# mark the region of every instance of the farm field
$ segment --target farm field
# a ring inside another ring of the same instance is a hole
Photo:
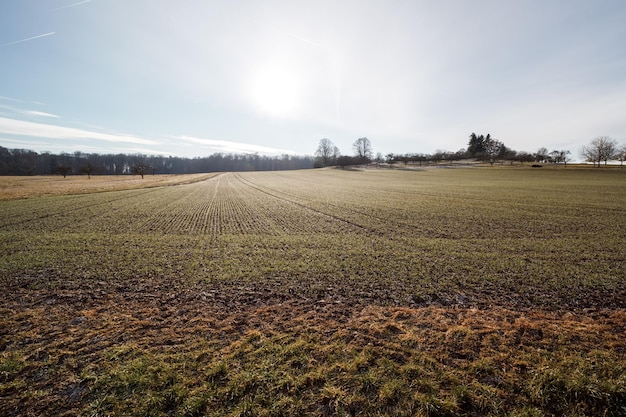
[[[547,416],[626,415],[626,169],[543,169],[495,167],[411,170],[323,170],[229,173],[133,181],[106,191],[83,178],[51,192],[58,177],[31,183],[17,196],[0,186],[0,416],[50,415],[185,415],[189,416],[300,415]]]

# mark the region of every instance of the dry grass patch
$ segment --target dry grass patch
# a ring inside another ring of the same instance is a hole
[[[61,176],[4,176],[0,178],[0,200],[6,200],[59,195],[83,194],[106,191],[114,191],[190,183],[210,178],[217,174],[200,174],[178,175],[158,174],[160,175],[147,175],[142,179],[139,175],[108,176],[93,176],[89,179],[85,176],[69,176],[65,178]]]
[[[355,309],[288,301],[281,304],[225,310],[208,303],[192,292],[137,294],[83,294],[79,292],[40,292],[24,291],[3,302],[0,412],[5,415],[55,414],[84,415],[366,415],[380,413],[398,415],[525,415],[583,415],[622,415],[626,401],[626,337],[624,312],[600,311],[572,313],[522,312],[500,309],[366,307]]]

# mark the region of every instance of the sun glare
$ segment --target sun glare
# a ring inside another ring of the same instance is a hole
[[[293,116],[298,107],[301,93],[299,80],[296,72],[291,69],[287,66],[277,64],[273,64],[262,68],[255,74],[252,84],[250,93],[254,106],[262,113],[272,117],[288,117]]]

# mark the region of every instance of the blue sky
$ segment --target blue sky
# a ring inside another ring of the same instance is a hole
[[[626,144],[626,1],[582,0],[310,1],[102,0],[1,0],[0,5],[0,146],[56,152],[143,153],[199,157],[217,152],[241,152],[313,154],[321,138],[330,138],[344,154],[352,154],[351,145],[358,137],[369,137],[376,153],[455,151],[466,146],[469,133],[490,134],[512,149],[534,152],[540,147],[571,150],[574,155],[595,136],[606,135]]]

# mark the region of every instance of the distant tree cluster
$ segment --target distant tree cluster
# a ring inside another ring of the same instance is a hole
[[[505,147],[503,143],[494,139],[488,134],[485,136],[472,133],[468,142],[467,157],[475,158],[489,161],[492,165],[497,160],[508,161],[531,162],[568,165],[566,164],[571,161],[571,154],[570,150],[562,149],[557,149],[550,151],[544,147],[540,148],[536,153],[532,154],[525,152],[518,152]],[[580,154],[586,162],[591,162],[598,167],[602,161],[606,164],[611,160],[619,160],[622,165],[626,157],[626,145],[619,146],[615,140],[609,137],[603,136],[592,139],[589,145],[584,146],[581,150]]]
[[[439,163],[445,161],[449,162],[462,160],[467,158],[467,154],[464,148],[457,152],[451,152],[439,150],[432,154],[418,153],[412,153],[398,154],[390,153],[385,156],[385,162],[389,164],[401,163],[405,165],[418,165],[420,166]]]
[[[492,165],[497,161],[515,163],[513,162],[529,163],[566,164],[571,161],[571,151],[564,149],[557,149],[550,151],[545,147],[541,147],[537,152],[533,153],[522,151],[516,151],[505,146],[503,142],[492,138],[489,133],[485,136],[472,133],[469,138],[468,146],[466,154],[466,158],[474,158],[488,162]]]
[[[54,154],[48,152],[38,153],[33,151],[20,149],[8,149],[0,146],[0,175],[52,175],[59,174],[64,176],[83,174],[88,176],[97,175],[138,175],[142,176],[150,174],[182,174],[212,172],[241,171],[261,171],[303,169],[312,168],[314,160],[309,156],[295,156],[291,155],[273,156],[264,156],[256,154],[227,154],[217,153],[206,157],[190,158],[136,154],[90,154],[81,152]]]
[[[479,135],[472,133],[469,138],[468,147],[454,152],[439,150],[432,154],[417,153],[401,154],[388,154],[386,157],[386,162],[391,164],[400,162],[406,165],[410,164],[419,166],[433,164],[446,163],[471,159],[482,161],[493,165],[497,162],[508,162],[512,164],[515,162],[533,162],[537,160],[536,154],[532,154],[525,152],[518,152],[506,147],[502,141],[493,138],[490,134],[484,135]]]
[[[432,154],[418,153],[395,154],[391,152],[384,157],[379,153],[374,159],[371,141],[365,137],[357,139],[352,146],[354,155],[342,155],[332,141],[326,138],[321,140],[315,153],[314,167],[338,166],[343,167],[367,164],[373,162],[393,165],[399,163],[406,165],[421,165],[434,164],[471,159],[478,159],[493,164],[498,161],[509,161],[532,162],[537,160],[537,155],[524,152],[517,152],[508,148],[500,141],[492,138],[490,134],[484,135],[477,135],[472,132],[467,149],[462,149],[456,152],[451,152],[439,150]],[[551,161],[565,162],[569,160],[566,156],[570,151],[555,151],[549,155],[545,150],[546,156],[540,159],[550,158]],[[551,159],[558,153],[559,159]]]
[[[485,136],[472,133],[468,143],[467,156],[488,160],[492,165],[497,160],[504,160],[526,162],[533,162],[557,164],[566,164],[571,161],[571,151],[563,149],[557,149],[549,152],[545,147],[540,148],[535,154],[529,154],[525,152],[518,152],[508,149],[501,142],[492,139],[489,134]],[[609,161],[619,161],[622,166],[626,158],[626,144],[618,145],[617,141],[607,136],[600,136],[593,139],[581,149],[580,154],[585,162],[590,162],[599,167],[603,161],[606,166]]]
[[[506,153],[506,148],[502,142],[493,138],[488,134],[485,136],[472,133],[469,141],[467,150],[468,156],[483,159],[489,161],[492,166],[498,157],[502,157]]]
[[[516,151],[505,146],[503,142],[493,138],[490,134],[482,135],[470,133],[467,149],[461,149],[457,152],[439,151],[432,154],[415,153],[401,154],[386,154],[386,162],[390,164],[399,163],[417,165],[435,164],[443,162],[449,162],[473,159],[486,162],[492,165],[497,162],[513,164],[515,162],[524,163],[567,164],[571,160],[571,151],[566,149],[557,149],[550,151],[544,146],[534,153],[523,151]],[[626,145],[619,146],[616,141],[608,137],[602,136],[594,139],[580,151],[585,161],[594,163],[597,167],[602,162],[606,163],[612,160],[620,161],[622,165],[626,158]]]

